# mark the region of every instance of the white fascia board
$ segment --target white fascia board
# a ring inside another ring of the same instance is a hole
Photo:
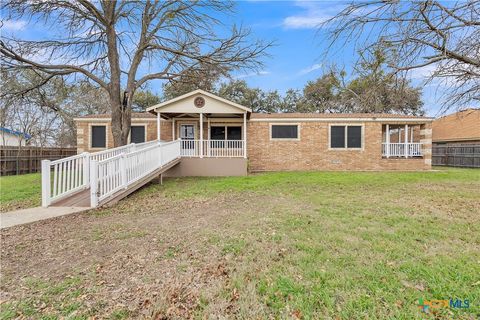
[[[251,119],[248,121],[255,122],[286,122],[284,121],[293,122],[416,122],[418,123],[431,122],[435,119],[431,118],[418,119],[408,118],[260,118],[256,119]]]
[[[72,120],[76,121],[83,122],[110,122],[111,120],[111,118],[75,118]],[[132,122],[141,121],[156,121],[156,118],[132,118],[131,120]],[[172,120],[168,120],[162,119],[162,121],[170,121]]]

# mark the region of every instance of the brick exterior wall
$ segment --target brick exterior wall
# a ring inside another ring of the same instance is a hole
[[[90,148],[91,132],[91,125],[106,125],[107,144],[107,148],[114,148],[112,132],[111,131],[110,119],[100,120],[92,120],[88,121],[84,120],[76,122],[77,126],[77,153],[88,152],[95,152],[103,150],[105,148]],[[146,125],[146,141],[157,140],[157,126],[156,119],[132,119],[132,125]],[[172,137],[172,121],[162,121],[161,126],[161,140],[167,141],[171,141]]]
[[[299,133],[300,139],[296,141],[282,141],[270,139],[270,125],[275,122],[261,121],[247,121],[247,152],[250,171],[324,170],[431,170],[431,157],[432,135],[431,123],[416,123],[416,128],[414,132],[414,142],[424,142],[424,157],[408,159],[382,158],[381,149],[384,134],[381,127],[386,123],[374,122],[354,122],[363,126],[363,150],[335,150],[329,149],[329,124],[346,124],[345,122],[309,121],[290,122],[300,124]],[[87,120],[77,121],[77,152],[96,152],[104,149],[90,149],[90,125],[105,125],[107,132],[107,148],[113,148],[113,141],[109,118],[102,120]],[[132,119],[132,125],[146,124],[147,141],[155,140],[157,136],[156,119]],[[164,120],[161,125],[161,140],[172,141],[172,121]],[[175,138],[179,137],[179,125],[183,123],[195,123],[198,140],[198,120],[179,120],[175,122],[176,129]],[[208,125],[204,121],[204,139],[208,139]],[[390,122],[389,125],[404,125],[405,123]]]
[[[426,170],[431,169],[431,124],[427,123],[420,126],[420,141],[425,144],[425,156],[421,158],[404,159],[382,158],[381,150],[382,136],[382,123],[372,122],[362,122],[357,124],[364,125],[363,150],[335,150],[329,149],[329,122],[312,121],[306,122],[290,122],[300,124],[299,132],[300,140],[296,141],[282,141],[270,139],[270,128],[271,122],[258,122],[250,121],[248,125],[247,137],[249,141],[247,145],[250,171],[273,171],[296,170]]]

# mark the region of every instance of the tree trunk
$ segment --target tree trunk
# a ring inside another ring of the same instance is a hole
[[[123,96],[121,92],[121,71],[119,59],[119,54],[117,44],[117,36],[115,28],[115,13],[116,1],[111,1],[104,4],[105,15],[109,18],[109,23],[106,27],[107,43],[108,55],[107,55],[110,67],[110,72],[111,76],[108,90],[109,94],[111,109],[111,124],[114,147],[122,146],[127,144],[131,121],[130,102],[125,106],[123,106]]]
[[[111,128],[113,140],[114,147],[125,145],[127,142],[127,140],[123,138],[122,132],[123,120],[122,107],[121,102],[117,99],[110,97],[111,113]]]

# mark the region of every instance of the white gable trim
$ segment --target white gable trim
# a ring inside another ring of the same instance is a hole
[[[251,112],[253,111],[249,108],[245,107],[241,105],[218,96],[203,90],[199,89],[193,91],[175,98],[164,102],[153,106],[146,109],[146,111],[152,111],[156,112],[159,109],[176,102],[195,95],[200,94],[204,95],[211,98],[224,103],[231,106],[239,109],[243,111],[243,113],[247,112]]]

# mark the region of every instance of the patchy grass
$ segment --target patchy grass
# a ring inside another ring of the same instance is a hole
[[[163,186],[150,185],[113,207],[2,231],[2,271],[0,319],[23,318],[86,318],[92,316],[114,319],[145,318],[224,318],[385,319],[477,319],[480,315],[480,170],[442,169],[436,172],[388,173],[308,172],[259,174],[246,177],[170,179]],[[469,299],[469,309],[443,308],[429,314],[422,313],[417,306],[418,299]]]
[[[38,172],[34,174],[28,174],[12,176],[6,176],[0,177],[0,212],[4,212],[19,209],[38,206],[41,204],[41,176]]]

